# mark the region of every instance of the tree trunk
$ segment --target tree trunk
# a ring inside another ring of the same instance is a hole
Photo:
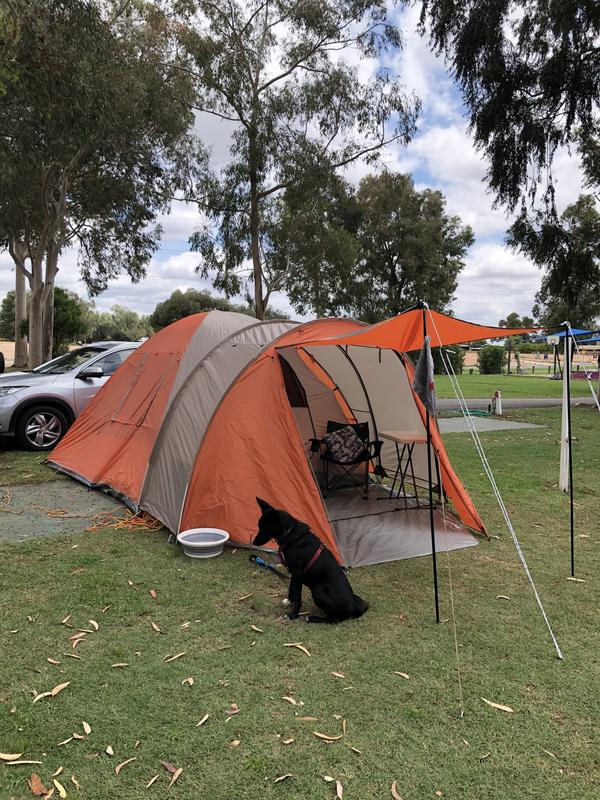
[[[42,298],[43,284],[35,280],[36,284],[32,290],[28,308],[29,326],[29,368],[32,369],[43,362],[43,339],[42,335],[43,325],[43,303]]]
[[[47,251],[46,260],[45,280],[42,297],[42,361],[50,360],[53,356],[54,305],[54,287],[55,277],[58,270],[57,263],[58,262],[59,246],[52,245]]]
[[[27,301],[25,275],[26,277],[26,269],[25,265],[27,254],[25,243],[17,240],[12,240],[9,245],[9,250],[15,265],[15,329],[14,338],[15,344],[14,367],[20,370],[28,366],[28,348],[27,337],[22,335],[23,322],[27,319]]]
[[[265,315],[265,306],[263,297],[262,276],[262,271],[260,257],[260,230],[258,184],[258,178],[256,164],[256,143],[251,132],[249,136],[250,172],[250,222],[251,252],[253,267],[254,295],[255,312],[257,319],[263,320]]]

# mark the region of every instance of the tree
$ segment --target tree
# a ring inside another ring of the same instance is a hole
[[[545,327],[556,326],[567,320],[580,327],[594,327],[600,315],[600,216],[594,198],[590,195],[582,195],[575,203],[567,207],[559,219],[549,218],[541,212],[527,214],[524,210],[508,232],[508,244],[524,253],[539,267],[545,270],[533,313]]]
[[[134,281],[141,279],[162,232],[155,223],[157,215],[166,210],[176,189],[187,184],[197,149],[188,132],[193,119],[190,109],[192,90],[190,79],[173,68],[178,56],[171,56],[171,37],[165,17],[152,3],[119,4],[132,12],[121,18],[103,19],[98,5],[80,0],[14,0],[22,30],[16,46],[17,77],[0,99],[0,163],[0,231],[17,267],[30,281],[29,340],[31,367],[50,354],[52,335],[52,295],[61,252],[72,243],[79,243],[81,275],[93,294],[105,289],[108,281],[124,269]]]
[[[225,299],[213,296],[208,292],[195,290],[190,288],[183,292],[177,288],[165,301],[158,304],[148,319],[154,331],[157,331],[176,321],[192,314],[215,309],[226,311],[231,310],[231,304]]]
[[[86,336],[87,328],[87,322],[85,314],[86,303],[75,293],[55,286],[54,295],[54,335],[53,348],[55,355],[59,355],[67,351],[69,345]],[[4,297],[0,306],[0,338],[14,340],[15,334],[15,291],[9,291]],[[23,328],[27,330],[27,321],[26,318],[23,322]]]
[[[206,291],[201,291],[190,288],[184,292],[176,290],[164,301],[158,304],[153,312],[147,319],[153,330],[157,331],[178,320],[193,314],[213,310],[228,311],[246,314],[250,316],[255,316],[254,307],[249,302],[245,304],[234,304],[225,298],[215,296]],[[276,309],[266,309],[265,318],[270,319],[287,319],[288,315]]]
[[[537,183],[546,179],[548,205],[553,205],[553,181],[551,168],[558,146],[579,144],[584,152],[584,164],[590,178],[600,185],[600,173],[597,147],[599,126],[600,84],[600,16],[598,3],[567,0],[559,3],[542,0],[504,0],[494,3],[477,0],[424,0],[421,19],[423,35],[428,35],[435,49],[444,53],[463,94],[476,144],[488,157],[487,179],[498,200],[513,209],[527,192],[535,194]]]
[[[90,341],[135,341],[150,336],[154,332],[147,316],[141,316],[131,310],[119,305],[114,305],[110,312],[103,312],[94,314],[91,321]]]
[[[417,191],[411,176],[385,172],[363,178],[356,193],[338,182],[335,193],[329,192],[321,204],[309,197],[310,208],[299,211],[293,204],[289,215],[293,221],[284,228],[282,239],[288,238],[288,253],[282,240],[281,248],[291,264],[285,286],[295,307],[304,312],[310,307],[320,314],[346,313],[371,323],[399,313],[424,298],[435,309],[446,310],[452,299],[467,250],[473,241],[473,234],[469,226],[462,226],[459,218],[446,213],[444,196],[441,192],[428,189]]]
[[[184,0],[178,5],[188,9],[180,37],[190,56],[189,71],[197,78],[198,110],[233,123],[231,161],[216,175],[206,166],[200,186],[200,207],[207,219],[191,240],[192,247],[202,254],[201,272],[205,277],[216,271],[215,286],[230,296],[240,292],[250,263],[249,283],[253,284],[253,303],[257,317],[263,319],[273,289],[281,287],[281,260],[272,265],[265,227],[271,202],[278,194],[303,182],[315,184],[360,158],[375,161],[381,148],[392,141],[408,142],[414,130],[419,101],[407,97],[389,67],[379,69],[368,81],[361,78],[360,62],[400,45],[400,33],[387,18],[385,0],[314,0],[298,3],[287,0],[230,0],[225,4],[208,0]],[[353,63],[343,57],[351,52]]]

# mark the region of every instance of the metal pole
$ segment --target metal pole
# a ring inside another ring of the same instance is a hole
[[[439,602],[435,534],[432,479],[431,456],[431,441],[430,414],[427,408],[426,409],[427,458],[428,474],[429,509],[432,555],[432,563],[434,587],[436,623],[440,622]],[[424,303],[422,307],[423,315],[423,346],[425,346],[425,338],[427,334],[426,309]]]
[[[571,564],[571,576],[575,577],[574,550],[574,499],[573,478],[572,455],[571,413],[571,394],[570,390],[572,351],[572,339],[569,326],[565,324],[565,334],[567,338],[567,346],[565,350],[565,362],[563,374],[563,380],[567,380],[567,395],[568,437],[569,486],[570,504],[570,542]]]

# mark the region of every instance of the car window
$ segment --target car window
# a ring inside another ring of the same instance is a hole
[[[94,362],[92,366],[95,368],[101,367],[105,376],[111,376],[126,359],[134,352],[135,348],[130,349],[124,349],[110,353]]]
[[[63,374],[72,370],[81,365],[92,357],[103,351],[103,348],[93,347],[84,347],[70,352],[64,355],[43,364],[33,369],[33,373],[50,374]]]

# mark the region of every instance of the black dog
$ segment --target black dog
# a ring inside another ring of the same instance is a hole
[[[262,511],[258,532],[254,540],[255,546],[262,546],[273,539],[277,541],[282,561],[291,574],[288,598],[288,603],[291,607],[288,615],[289,619],[297,619],[301,607],[303,583],[310,589],[315,604],[325,613],[326,617],[308,616],[307,621],[337,623],[352,618],[359,618],[368,608],[368,604],[354,593],[345,574],[332,554],[310,530],[308,526],[294,518],[285,511],[276,509],[257,497],[257,501]]]

